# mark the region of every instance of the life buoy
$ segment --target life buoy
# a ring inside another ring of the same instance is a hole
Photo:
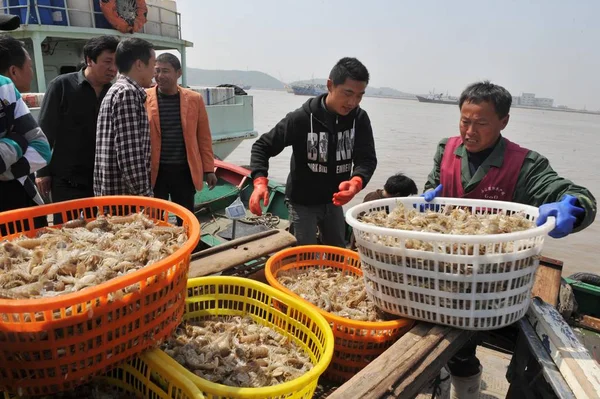
[[[123,33],[132,33],[139,32],[147,21],[147,6],[145,0],[100,0],[100,7],[103,14],[111,25],[117,30]]]

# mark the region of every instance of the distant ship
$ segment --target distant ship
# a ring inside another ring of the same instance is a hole
[[[286,91],[287,92],[293,94],[294,92],[290,85],[284,84],[284,88]]]
[[[416,97],[419,102],[432,103],[446,104],[457,105],[459,102],[459,98],[451,96],[440,94],[436,94],[432,92],[427,96],[425,98],[424,96],[416,95]]]
[[[241,85],[242,89],[245,90],[250,90],[252,86],[250,85]]]
[[[294,94],[298,95],[317,96],[322,94],[327,93],[327,86],[322,84],[302,84],[298,85],[292,85],[291,88]]]

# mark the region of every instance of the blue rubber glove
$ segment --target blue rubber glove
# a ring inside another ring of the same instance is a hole
[[[578,216],[584,213],[584,209],[575,205],[577,202],[577,198],[570,195],[565,195],[560,202],[545,204],[539,207],[539,216],[536,220],[537,226],[543,225],[549,216],[554,216],[556,219],[556,227],[548,234],[554,238],[561,238],[566,236],[572,232]]]
[[[430,190],[420,195],[425,199],[426,203],[431,201],[442,193],[442,186],[440,183],[434,190]],[[436,212],[438,212],[440,208],[440,204],[420,204],[419,209],[420,212],[425,212],[426,210],[430,210]],[[416,203],[415,206],[416,209]]]
[[[421,197],[424,197],[425,201],[429,202],[433,200],[435,198],[441,195],[443,189],[442,184],[439,184],[434,190],[430,190],[422,194]]]

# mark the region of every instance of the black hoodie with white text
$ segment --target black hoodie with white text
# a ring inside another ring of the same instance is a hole
[[[309,99],[302,107],[290,113],[275,126],[271,131],[260,136],[252,146],[251,157],[252,178],[268,177],[269,159],[281,153],[286,146],[293,146],[293,152],[290,162],[290,171],[286,186],[286,197],[293,203],[304,205],[320,205],[332,203],[333,194],[338,191],[338,185],[354,176],[362,177],[364,189],[367,185],[377,167],[377,161],[371,124],[366,112],[358,107],[345,116],[340,116],[325,109],[325,100],[327,93],[317,97]]]

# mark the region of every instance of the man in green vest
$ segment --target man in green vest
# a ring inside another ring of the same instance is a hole
[[[557,174],[552,168],[547,158],[537,152],[523,148],[502,136],[501,132],[508,124],[512,95],[504,88],[486,81],[472,84],[464,90],[459,100],[460,118],[460,135],[444,139],[439,143],[434,159],[434,166],[425,185],[424,199],[431,202],[436,196],[510,201],[539,207],[540,213],[536,223],[541,226],[551,216],[556,217],[556,227],[548,234],[554,238],[561,238],[585,228],[595,220],[597,206],[596,201],[590,191]],[[452,378],[451,397],[478,398],[481,375],[481,366],[476,356],[477,338],[473,338],[448,363]]]

